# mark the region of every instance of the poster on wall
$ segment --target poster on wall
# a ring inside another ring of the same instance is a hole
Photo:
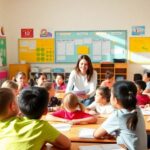
[[[34,34],[34,32],[32,28],[22,28],[21,31],[21,38],[33,38]]]
[[[145,26],[132,26],[132,35],[137,35],[135,36],[141,35],[145,35]]]

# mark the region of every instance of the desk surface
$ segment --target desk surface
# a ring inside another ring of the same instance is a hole
[[[79,133],[82,128],[90,128],[95,129],[99,127],[105,119],[103,118],[98,118],[98,120],[97,124],[93,124],[81,125],[72,125],[71,129],[68,131],[63,131],[62,133],[66,135],[72,142],[90,142],[97,143],[95,142],[110,143],[115,143],[116,140],[112,137],[107,136],[107,137],[101,139],[89,138],[81,138],[79,137]],[[51,122],[49,123],[53,123],[55,122]]]

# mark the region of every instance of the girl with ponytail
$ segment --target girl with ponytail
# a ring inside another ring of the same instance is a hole
[[[111,92],[111,96],[110,101],[114,108],[116,109],[108,119],[94,132],[94,136],[95,138],[99,138],[104,135],[108,133],[109,134],[115,134],[117,139],[117,144],[119,144],[124,145],[127,149],[132,150],[146,150],[147,148],[147,141],[146,137],[147,137],[145,128],[144,119],[142,114],[140,110],[136,105],[137,102],[136,97],[137,89],[134,83],[130,81],[117,81],[113,86]]]

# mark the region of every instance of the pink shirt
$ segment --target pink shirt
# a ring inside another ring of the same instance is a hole
[[[55,89],[58,90],[66,90],[66,84],[65,83],[61,84],[63,85],[57,86],[57,84],[55,83],[53,84]]]
[[[150,103],[150,99],[147,95],[141,94],[137,94],[136,99],[137,97],[137,104],[140,105],[145,105]]]
[[[51,114],[53,115],[53,116],[66,119],[71,120],[76,119],[80,119],[85,118],[93,116],[91,115],[86,113],[80,110],[77,110],[73,112],[69,112],[65,110],[61,109],[63,110],[59,110]]]

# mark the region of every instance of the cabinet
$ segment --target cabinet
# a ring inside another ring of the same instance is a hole
[[[9,67],[9,77],[10,81],[13,77],[15,77],[18,72],[20,72],[20,71],[25,73],[27,77],[27,79],[29,79],[30,65],[28,64],[10,64]]]
[[[104,63],[96,63],[94,64],[93,62],[93,66],[94,70],[98,71],[97,72],[97,76],[98,84],[99,86],[100,84],[104,79],[105,81],[105,77],[106,71],[108,71],[112,72],[115,78],[115,80],[120,80],[127,79],[127,63],[111,63],[108,62]]]

